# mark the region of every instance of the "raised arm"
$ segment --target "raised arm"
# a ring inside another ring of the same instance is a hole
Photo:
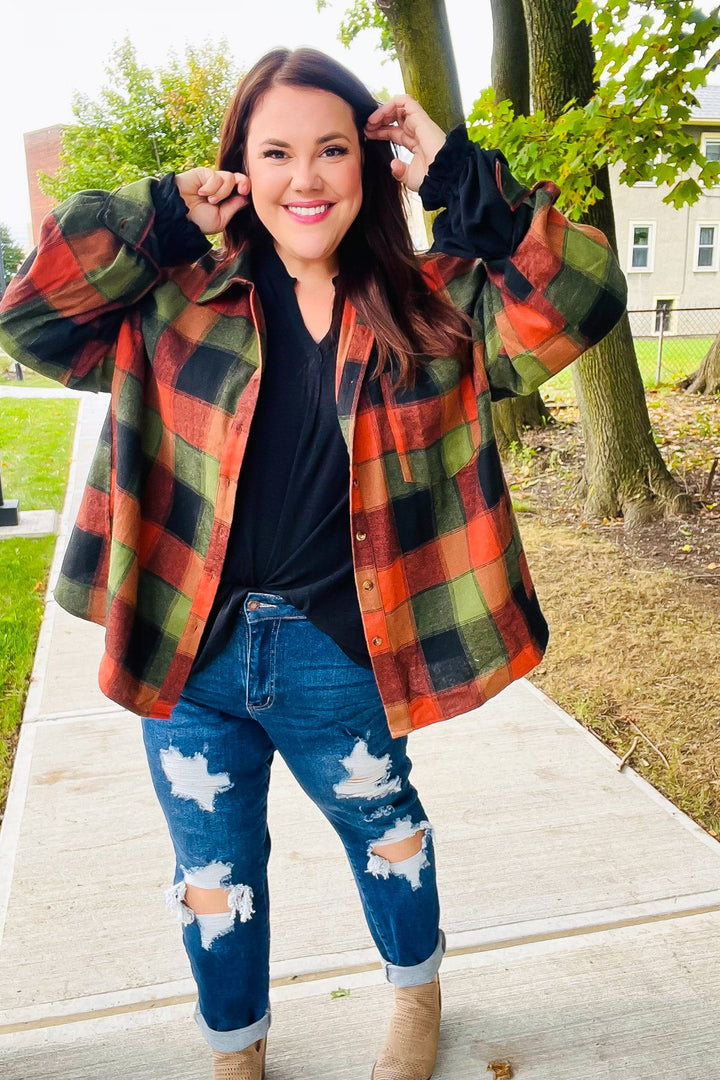
[[[409,167],[393,163],[393,174],[413,188],[417,184],[426,209],[445,208],[434,221],[434,242],[426,262],[426,274],[437,287],[446,287],[455,305],[472,317],[477,359],[483,363],[493,398],[530,393],[607,334],[618,321],[626,304],[626,281],[604,235],[591,227],[571,223],[554,208],[559,188],[547,181],[530,190],[515,181],[501,152],[484,150],[469,140],[463,125],[455,129],[438,145],[441,132],[412,99],[400,98],[372,114],[368,137],[390,138],[413,151],[413,142],[421,147]],[[375,127],[377,118],[386,122]]]
[[[116,339],[126,312],[167,277],[169,267],[194,262],[211,248],[202,231],[214,231],[247,201],[240,192],[241,174],[223,174],[207,169],[194,169],[176,178],[172,173],[159,181],[148,177],[113,192],[89,191],[72,196],[44,219],[38,247],[11,282],[0,304],[0,343],[16,360],[68,386],[91,390],[108,390],[112,376]]]

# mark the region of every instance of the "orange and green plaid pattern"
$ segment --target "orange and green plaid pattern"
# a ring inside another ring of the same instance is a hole
[[[66,609],[107,627],[99,684],[107,696],[142,716],[168,717],[187,679],[220,579],[234,506],[237,482],[261,377],[264,328],[245,253],[225,266],[208,255],[192,266],[162,268],[156,263],[150,179],[131,184],[115,193],[89,192],[71,198],[46,219],[38,251],[13,279],[1,304],[0,343],[21,362],[74,388],[111,391],[110,408],[54,595]],[[391,730],[395,736],[473,708],[539,663],[548,635],[530,578],[492,432],[490,397],[530,392],[610,330],[624,309],[625,282],[602,235],[569,223],[552,208],[556,188],[548,183],[528,193],[503,170],[497,179],[510,204],[527,199],[535,209],[531,229],[512,257],[490,265],[436,254],[424,258],[426,277],[473,318],[475,362],[470,372],[452,357],[431,358],[412,390],[396,390],[389,376],[370,379],[373,334],[346,304],[337,361],[337,414],[351,454],[351,522],[358,591],[368,646]]]

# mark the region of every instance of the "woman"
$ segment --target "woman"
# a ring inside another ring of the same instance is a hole
[[[602,236],[566,222],[552,207],[558,189],[547,183],[530,192],[512,180],[502,156],[471,145],[462,127],[446,137],[414,100],[403,95],[380,107],[352,74],[318,52],[274,50],[244,77],[226,116],[217,167],[75,196],[48,217],[38,251],[14,280],[3,303],[2,342],[19,360],[74,387],[112,390],[112,404],[55,596],[68,610],[107,625],[100,684],[107,695],[141,715],[151,774],[171,832],[178,866],[169,902],[177,909],[198,990],[198,1025],[213,1051],[216,1080],[258,1080],[263,1075],[269,1014],[266,797],[275,748],[342,837],[396,1002],[390,1032],[374,1066],[373,1080],[428,1080],[435,1065],[440,1014],[438,971],[443,952],[430,826],[409,778],[407,731],[475,707],[540,661],[548,635],[527,570],[492,434],[489,399],[532,390],[606,333],[624,310],[624,281]],[[412,250],[402,208],[402,187],[419,190],[427,208],[439,208],[433,252],[418,261]],[[213,254],[204,235],[223,231],[224,248]],[[408,149],[410,162],[393,157],[393,145]]]

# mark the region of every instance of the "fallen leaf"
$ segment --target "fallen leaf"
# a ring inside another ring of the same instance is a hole
[[[490,1063],[487,1068],[487,1071],[493,1071],[493,1080],[512,1080],[513,1074],[512,1065],[508,1062],[502,1062],[496,1061]]]
[[[720,564],[713,562],[709,564],[708,563],[707,568],[709,570],[714,570],[718,569]]]
[[[344,997],[349,996],[351,992],[350,989],[344,988],[339,988],[330,992],[331,999],[336,999]]]

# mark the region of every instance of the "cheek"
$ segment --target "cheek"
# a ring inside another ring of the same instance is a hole
[[[269,205],[277,200],[282,192],[283,186],[281,179],[278,175],[261,168],[248,171],[251,187],[251,197],[256,208]]]
[[[345,194],[359,209],[361,205],[363,196],[362,185],[362,172],[359,164],[353,164],[352,168],[348,170],[344,183]]]

